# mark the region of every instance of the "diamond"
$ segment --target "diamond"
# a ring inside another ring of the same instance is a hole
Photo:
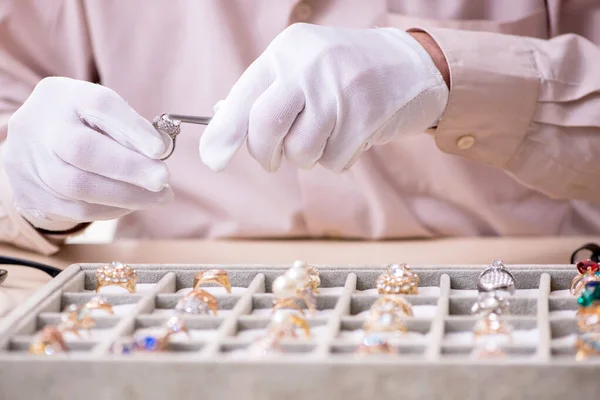
[[[384,345],[386,342],[380,336],[376,335],[367,335],[363,340],[364,345],[369,346],[377,346]]]
[[[110,267],[113,269],[119,270],[124,268],[124,264],[121,264],[123,263],[116,261],[114,261],[110,263]]]
[[[176,311],[191,314],[210,315],[210,309],[208,305],[200,299],[191,295],[190,297],[184,297],[180,299],[175,307]]]

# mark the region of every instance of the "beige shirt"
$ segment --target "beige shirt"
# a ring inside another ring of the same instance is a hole
[[[237,0],[50,0],[0,0],[0,135],[6,135],[6,120],[26,99],[34,86],[44,76],[58,75],[99,82],[114,89],[148,120],[164,112],[211,115],[214,104],[226,96],[233,83],[276,35],[294,21],[361,29],[379,26],[425,29],[437,40],[449,62],[452,84],[449,104],[437,128],[423,135],[370,149],[349,172],[337,176],[319,167],[306,171],[284,164],[279,172],[269,175],[243,150],[223,173],[210,172],[198,158],[198,142],[203,128],[186,126],[178,141],[177,152],[168,160],[176,202],[155,211],[133,213],[119,221],[118,237],[155,238],[218,237],[311,237],[334,236],[365,239],[484,235],[550,235],[598,233],[600,225],[600,163],[596,161],[600,148],[600,7],[598,0]],[[56,251],[56,244],[40,235],[15,213],[6,179],[1,180],[0,239],[45,253]]]

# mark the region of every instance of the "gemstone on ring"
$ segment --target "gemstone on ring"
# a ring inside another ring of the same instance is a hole
[[[487,316],[491,314],[503,315],[508,313],[509,304],[509,297],[506,291],[494,291],[492,292],[481,292],[478,297],[477,301],[473,305],[471,309],[472,314],[482,316]]]
[[[49,325],[45,327],[38,333],[29,347],[29,353],[37,355],[54,355],[67,352],[69,350],[64,340],[61,330],[57,326]]]
[[[400,333],[406,333],[405,317],[409,316],[413,316],[412,305],[401,295],[387,295],[380,297],[374,302],[369,311],[363,327],[365,331],[369,334],[374,332],[379,333],[385,332]]]
[[[162,114],[154,119],[153,124],[154,128],[158,131],[169,136],[171,139],[175,139],[179,135],[181,131],[181,121],[177,120],[171,119],[168,114]]]
[[[201,289],[195,289],[181,298],[177,303],[175,308],[177,312],[191,314],[208,315],[212,312],[215,317],[218,313],[218,304],[216,298],[211,294]]]
[[[367,334],[363,339],[359,347],[358,346],[357,352],[359,355],[378,354],[394,354],[396,353],[395,349],[391,346],[389,344],[384,338],[377,334]]]
[[[516,282],[514,277],[511,272],[507,269],[502,261],[494,260],[479,276],[477,284],[477,288],[479,292],[505,291],[512,295],[515,291]]]
[[[103,287],[108,286],[119,286],[125,289],[131,293],[134,293],[136,289],[137,273],[134,269],[127,265],[119,262],[112,262],[109,264],[98,268],[95,273],[96,279],[96,293]]]
[[[392,264],[387,266],[386,271],[377,278],[376,285],[379,294],[418,294],[419,276],[406,264]]]

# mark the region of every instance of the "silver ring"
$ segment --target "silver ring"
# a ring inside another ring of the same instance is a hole
[[[153,124],[154,128],[160,133],[168,135],[172,141],[172,145],[169,153],[164,157],[160,159],[164,161],[167,159],[174,153],[176,145],[176,139],[181,131],[181,121],[170,118],[168,114],[162,114],[154,119]]]
[[[479,276],[477,286],[478,292],[489,292],[499,290],[506,291],[512,295],[515,291],[515,279],[511,272],[507,270],[503,262],[495,259]]]

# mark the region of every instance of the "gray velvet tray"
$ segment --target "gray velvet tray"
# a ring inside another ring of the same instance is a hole
[[[97,328],[84,338],[66,337],[71,353],[63,356],[32,356],[27,350],[34,334],[46,325],[59,322],[61,312],[67,305],[84,303],[94,296],[96,263],[71,266],[0,322],[0,399],[182,399],[186,398],[315,399],[396,398],[511,399],[558,398],[597,399],[600,388],[600,360],[596,358],[575,362],[576,300],[565,291],[575,273],[575,266],[507,266],[515,276],[518,290],[511,303],[511,321],[515,329],[512,344],[507,347],[507,356],[501,359],[473,359],[470,332],[476,319],[468,314],[476,296],[476,280],[484,266],[411,266],[421,277],[419,295],[407,296],[414,308],[415,316],[408,319],[409,334],[392,342],[398,350],[398,355],[357,356],[354,352],[360,342],[363,314],[376,299],[375,281],[385,266],[318,266],[322,282],[317,314],[309,319],[313,334],[312,338],[286,342],[284,355],[264,357],[250,356],[243,351],[269,322],[269,309],[272,305],[271,283],[290,266],[134,265],[138,272],[138,293],[102,293],[115,307],[115,316],[98,316]],[[191,286],[195,272],[211,268],[227,268],[234,291],[229,296],[220,288],[213,288],[221,310],[218,316],[185,316],[192,337],[174,336],[170,353],[115,355],[108,351],[113,342],[128,339],[140,331],[150,332],[168,319],[176,302]]]

